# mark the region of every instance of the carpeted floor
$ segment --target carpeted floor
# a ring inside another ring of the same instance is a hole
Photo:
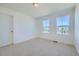
[[[76,50],[73,46],[64,45],[59,43],[55,43],[51,41],[43,39],[34,39],[32,40],[31,40],[24,42],[14,45],[12,45],[0,48],[0,55],[3,56],[77,56],[78,54]]]

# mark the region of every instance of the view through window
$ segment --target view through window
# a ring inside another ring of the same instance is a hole
[[[69,16],[60,16],[62,17],[58,17],[56,18],[57,26],[57,34],[59,34],[68,35],[69,29]]]
[[[49,33],[50,31],[50,20],[48,19],[44,20],[43,21],[43,33]]]

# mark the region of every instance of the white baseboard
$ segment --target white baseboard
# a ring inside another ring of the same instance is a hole
[[[37,38],[34,36],[32,37],[27,38],[27,36],[24,40],[18,41],[13,43],[14,45],[20,43],[30,40]]]

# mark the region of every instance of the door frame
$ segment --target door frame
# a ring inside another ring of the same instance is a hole
[[[3,13],[1,11],[0,14],[6,15],[11,17],[11,21],[8,22],[12,25],[12,30],[10,30],[9,35],[12,35],[12,37],[11,40],[12,42],[9,44],[0,47],[8,46],[8,45],[13,45],[13,42],[14,42],[14,16],[9,14]],[[13,31],[12,33],[10,32]],[[10,39],[10,36],[9,39]],[[10,22],[12,22],[10,23]],[[12,24],[11,23],[12,23]]]

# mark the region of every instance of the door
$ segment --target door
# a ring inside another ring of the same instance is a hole
[[[5,14],[0,14],[0,47],[14,43],[13,42],[13,17]]]

